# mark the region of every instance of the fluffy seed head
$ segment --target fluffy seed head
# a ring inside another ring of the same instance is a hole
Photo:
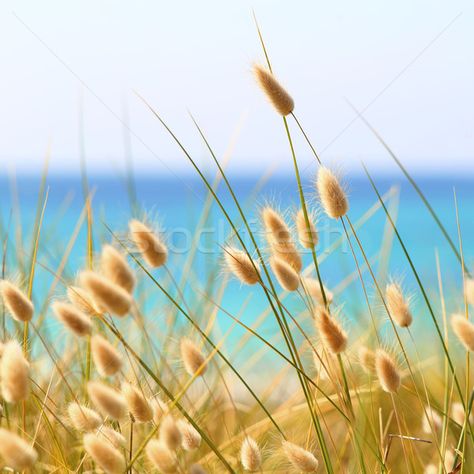
[[[376,374],[375,363],[376,357],[374,351],[364,346],[360,346],[358,350],[358,358],[360,363],[362,367],[367,373],[372,374]]]
[[[408,301],[405,298],[399,285],[395,283],[391,283],[386,286],[385,297],[389,313],[397,324],[401,327],[407,327],[411,325],[413,317],[410,310]]]
[[[462,426],[463,426],[465,419],[465,410],[461,402],[454,402],[451,407],[451,416],[455,422]],[[469,417],[469,422],[472,424],[474,421],[474,416],[471,414]]]
[[[157,425],[159,425],[164,415],[168,413],[168,408],[166,404],[160,397],[156,396],[150,402],[153,412],[153,422]]]
[[[422,427],[424,432],[428,434],[433,432],[438,432],[441,430],[443,423],[441,416],[435,411],[431,407],[426,406],[422,418]]]
[[[183,419],[177,420],[177,426],[181,434],[181,444],[183,448],[187,451],[191,451],[199,448],[201,441],[201,436],[191,423]]]
[[[267,205],[261,212],[266,238],[272,255],[277,256],[289,264],[298,272],[300,272],[302,268],[302,259],[292,239],[290,230],[283,218],[277,211]]]
[[[160,427],[159,434],[159,438],[162,443],[170,450],[174,451],[181,445],[182,439],[181,433],[173,417],[168,414],[162,420]]]
[[[119,286],[103,276],[91,271],[82,271],[79,278],[81,284],[90,294],[97,305],[104,308],[109,312],[118,316],[125,316],[130,310],[132,301],[129,293]]]
[[[15,320],[22,322],[31,321],[34,311],[34,307],[32,303],[22,291],[16,286],[6,280],[2,280],[0,283],[0,293],[3,299],[5,305],[8,311]]]
[[[345,215],[348,210],[348,202],[347,197],[339,181],[333,172],[326,167],[320,166],[317,177],[316,184],[321,203],[327,215],[332,218],[336,219]]]
[[[127,405],[122,395],[112,388],[98,381],[90,381],[87,385],[87,391],[92,402],[99,410],[113,419],[118,420],[124,417],[127,412]]]
[[[451,318],[451,325],[454,332],[467,351],[474,351],[474,324],[473,324],[465,318],[465,316],[458,314],[454,314]]]
[[[140,390],[125,382],[122,386],[122,393],[125,399],[128,406],[129,411],[132,415],[136,422],[145,423],[152,420],[153,416],[153,412],[151,407],[147,400],[143,395]]]
[[[294,110],[294,102],[292,98],[269,70],[261,65],[257,64],[253,64],[253,72],[257,83],[267,97],[270,102],[279,114],[283,116],[289,115]]]
[[[326,349],[332,353],[337,354],[343,352],[347,346],[347,335],[340,325],[328,312],[323,306],[316,307],[315,316],[315,320],[316,328],[318,329],[321,340]]]
[[[110,280],[130,293],[132,292],[135,285],[135,277],[133,272],[129,266],[124,255],[111,245],[104,245],[101,254],[100,267],[103,274]]]
[[[287,441],[284,441],[282,444],[283,450],[288,460],[297,470],[305,472],[315,472],[318,468],[319,463],[315,457],[312,453],[294,444]]]
[[[259,470],[262,462],[260,449],[259,449],[258,445],[254,439],[250,437],[246,437],[243,442],[241,447],[240,454],[240,458],[242,465],[244,469],[251,472]]]
[[[175,454],[171,451],[168,448],[164,443],[155,439],[149,441],[146,447],[146,453],[149,460],[163,473],[168,474],[175,473],[177,469],[177,460]]]
[[[115,347],[110,342],[100,335],[97,334],[91,337],[91,352],[94,363],[99,374],[104,377],[113,375],[119,371],[123,364],[123,359],[121,355]]]
[[[10,403],[15,403],[27,399],[29,392],[29,365],[18,342],[12,340],[4,344],[3,355],[0,364],[0,380],[2,395],[5,400]]]
[[[303,284],[308,294],[314,298],[318,304],[324,305],[324,301],[319,280],[314,278],[307,277],[303,279]],[[324,290],[326,298],[328,304],[332,304],[334,294],[327,288],[323,285]]]
[[[57,301],[52,306],[54,312],[59,320],[72,332],[79,337],[83,337],[89,335],[92,329],[92,324],[89,316],[88,316],[71,304]]]
[[[124,458],[121,452],[105,439],[90,433],[85,435],[83,441],[85,450],[100,467],[108,474],[122,474],[125,470],[126,467]]]
[[[280,284],[285,290],[290,291],[294,291],[298,288],[299,284],[299,276],[292,266],[287,263],[287,262],[276,256],[272,256],[270,259],[270,265],[272,269],[275,276]]]
[[[296,226],[298,237],[300,242],[303,247],[308,249],[313,248],[317,245],[318,241],[318,234],[311,215],[308,213],[309,225],[309,231],[307,226],[303,209],[300,209],[297,213],[295,218]]]
[[[189,474],[207,474],[207,473],[203,467],[199,464],[192,464],[189,468]]]
[[[94,430],[98,428],[102,423],[102,418],[97,412],[92,409],[74,402],[71,402],[68,407],[68,411],[69,419],[72,425],[76,430],[85,432]]]
[[[92,316],[102,311],[95,307],[94,302],[88,293],[83,289],[79,287],[75,286],[69,286],[67,289],[67,296],[70,302],[77,308],[84,313]]]
[[[401,383],[401,377],[399,369],[394,359],[385,351],[377,348],[375,361],[376,373],[383,391],[395,393],[399,390]]]
[[[143,223],[137,220],[131,220],[129,223],[129,228],[132,239],[145,261],[150,267],[157,268],[165,264],[167,260],[168,251],[165,245],[151,229]]]
[[[255,260],[253,260],[248,256],[246,252],[240,250],[229,246],[224,249],[225,261],[228,269],[238,279],[243,283],[251,285],[258,283],[260,279],[259,273],[260,269],[259,263]]]
[[[200,371],[199,375],[203,375],[207,368],[205,364],[205,358],[199,348],[194,342],[187,338],[182,338],[180,344],[180,348],[182,360],[185,368],[189,375],[193,376],[195,374]]]
[[[470,305],[474,305],[474,279],[468,278],[465,279],[464,288],[465,296],[467,301]]]
[[[17,471],[22,471],[31,468],[35,463],[37,459],[37,452],[32,446],[23,439],[14,433],[0,427],[0,455],[3,459],[5,465]]]
[[[120,433],[109,427],[103,426],[96,432],[98,437],[101,437],[110,443],[115,447],[119,449],[123,448],[126,444],[126,440],[124,436]]]

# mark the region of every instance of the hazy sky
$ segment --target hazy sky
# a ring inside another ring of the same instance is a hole
[[[128,107],[133,155],[137,169],[162,175],[189,169],[187,161],[133,91],[139,92],[161,113],[201,164],[208,164],[208,158],[187,113],[192,111],[221,157],[235,137],[230,166],[239,171],[272,167],[281,171],[290,164],[283,125],[256,88],[249,70],[252,62],[263,60],[251,10],[255,9],[277,74],[294,97],[297,113],[325,160],[348,169],[358,168],[361,158],[382,172],[393,169],[382,148],[349,108],[344,98],[350,99],[378,129],[402,159],[413,169],[433,171],[474,171],[474,6],[472,1],[400,0],[396,2],[366,1],[296,1],[262,0],[230,2],[222,0],[154,1],[5,1],[0,6],[0,156],[2,173],[10,167],[31,172],[39,169],[51,140],[53,170],[78,170],[80,102],[83,106],[85,150],[90,169],[121,171],[124,158],[123,111]],[[297,152],[304,168],[313,162],[302,140],[296,139]]]

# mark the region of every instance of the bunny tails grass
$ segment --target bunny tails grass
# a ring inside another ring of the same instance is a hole
[[[312,216],[308,215],[309,221],[309,228],[308,228],[303,210],[301,209],[296,213],[295,220],[298,237],[300,242],[303,247],[309,249],[313,248],[317,245],[318,241],[318,234],[314,223],[314,219],[311,219]]]
[[[349,206],[346,194],[337,177],[330,169],[329,169],[320,165],[317,176],[316,185],[321,203],[324,210],[329,217],[336,219],[343,217],[347,213]]]
[[[16,403],[25,400],[29,396],[30,384],[29,377],[30,367],[28,362],[24,356],[21,346],[17,342],[12,340],[4,344],[2,357],[0,363],[0,383],[2,395],[5,400],[10,403]]]
[[[120,353],[109,341],[99,334],[95,334],[91,339],[91,349],[92,357],[98,372],[102,376],[110,376],[116,374],[122,367],[123,363],[123,359]]]
[[[166,263],[168,254],[167,248],[154,232],[145,224],[137,220],[131,220],[129,223],[129,228],[132,239],[145,261],[150,267],[155,268],[161,267]]]
[[[124,256],[116,249],[110,245],[103,245],[100,263],[101,271],[107,278],[131,294],[135,285],[135,277]]]
[[[113,314],[122,317],[126,315],[130,310],[132,302],[129,293],[119,286],[98,273],[91,271],[83,271],[79,276],[79,280],[81,284],[88,292],[92,297],[96,304]]]
[[[91,176],[94,192],[89,187],[88,164],[81,158],[83,202],[69,203],[64,186],[52,191],[58,180],[43,176],[36,206],[31,206],[32,191],[15,190],[10,201],[2,187],[0,219],[1,264],[0,298],[0,471],[14,473],[182,474],[305,473],[335,474],[474,473],[474,318],[474,247],[469,200],[452,207],[449,197],[440,192],[436,202],[442,213],[439,218],[406,172],[430,212],[418,212],[415,192],[404,198],[405,187],[389,186],[383,196],[367,171],[368,182],[356,179],[353,216],[349,215],[349,198],[338,174],[323,166],[318,152],[293,109],[293,100],[274,76],[261,31],[257,29],[269,68],[254,66],[255,79],[274,108],[270,131],[257,130],[263,148],[267,136],[285,147],[272,155],[283,169],[293,169],[282,178],[268,174],[238,178],[224,162],[232,150],[217,133],[218,150],[193,115],[191,119],[202,147],[191,136],[180,138],[146,99],[136,94],[156,121],[160,141],[168,136],[198,175],[199,183],[187,178],[180,183],[162,181],[151,161],[144,176],[134,176],[130,137],[124,120],[127,165],[126,190]],[[143,198],[160,213],[172,210],[166,234],[140,216],[148,212]],[[423,217],[434,218],[441,232],[424,233],[422,242],[409,240],[418,230],[431,229]],[[391,272],[405,274],[415,299],[390,279]],[[308,105],[304,119],[315,131],[322,116],[316,122]],[[311,184],[310,163],[318,170],[316,182]],[[55,201],[46,207],[49,185]],[[236,170],[246,171],[246,160],[240,160]],[[408,201],[416,222],[403,209]],[[210,169],[202,153],[211,155]],[[218,121],[226,112],[211,115]],[[287,47],[294,38],[286,34]]]
[[[293,267],[284,260],[276,256],[270,257],[270,265],[272,269],[275,276],[280,284],[285,290],[290,291],[294,291],[298,289],[299,285],[299,276],[297,272],[293,268]]]
[[[386,303],[390,314],[396,323],[401,327],[408,327],[411,325],[413,318],[409,306],[409,302],[405,298],[399,285],[395,283],[391,283],[386,286],[385,295]]]
[[[377,349],[375,356],[375,362],[376,372],[382,389],[386,392],[393,393],[398,392],[401,385],[401,378],[400,371],[394,358],[388,353],[382,349]]]
[[[198,347],[193,341],[188,338],[183,338],[180,343],[180,348],[182,360],[185,368],[189,375],[203,375],[206,370],[205,359],[201,351]]]
[[[136,422],[143,423],[150,422],[153,418],[153,412],[152,408],[144,396],[139,389],[135,387],[128,383],[124,383],[122,386],[122,393],[128,406],[129,411],[133,417]]]
[[[304,449],[299,446],[287,441],[283,441],[282,446],[283,450],[288,460],[295,469],[299,471],[306,472],[316,472],[318,468],[319,463],[315,456],[310,452]]]
[[[92,328],[92,323],[89,317],[74,306],[70,304],[58,301],[58,302],[53,303],[52,308],[57,317],[65,326],[68,329],[78,337],[83,337],[91,334]]]
[[[164,443],[156,439],[152,439],[146,446],[146,453],[148,458],[155,467],[160,471],[166,474],[171,474],[177,472],[177,459],[175,454],[171,451],[168,448]]]
[[[179,430],[181,434],[181,444],[183,449],[187,451],[192,451],[198,449],[201,443],[202,438],[198,431],[186,420],[180,419],[176,423]]]
[[[120,451],[104,439],[94,434],[89,433],[89,434],[84,435],[84,449],[101,468],[106,474],[124,474],[126,465],[124,457]]]
[[[316,310],[315,317],[315,323],[322,341],[327,350],[334,354],[338,354],[344,351],[347,346],[347,335],[340,325],[328,312],[323,306],[319,306]]]
[[[87,385],[87,390],[92,403],[104,414],[115,420],[119,420],[125,416],[127,412],[127,405],[122,395],[114,389],[98,381],[90,381]]]
[[[246,437],[242,443],[240,453],[240,459],[242,465],[246,471],[254,472],[260,470],[262,462],[262,458],[260,450],[256,441],[252,438]]]
[[[474,324],[467,320],[465,316],[458,314],[454,314],[451,318],[451,325],[454,332],[458,339],[462,343],[466,350],[473,352],[474,350]]]
[[[259,86],[265,94],[278,113],[283,116],[289,115],[294,109],[294,103],[293,99],[268,69],[258,64],[253,64],[253,70],[254,76]]]
[[[14,433],[0,427],[0,455],[5,465],[10,468],[16,471],[22,471],[33,467],[38,457],[36,450],[26,441]]]
[[[224,250],[225,262],[228,269],[235,277],[243,283],[250,285],[254,285],[260,281],[259,267],[260,268],[258,261],[251,259],[245,252],[233,247],[226,247]]]
[[[34,311],[34,307],[32,303],[24,293],[16,286],[6,280],[2,280],[0,283],[0,293],[7,309],[14,319],[21,322],[26,322],[32,319]]]
[[[69,404],[68,409],[68,414],[70,422],[76,430],[85,432],[92,431],[98,428],[102,423],[102,419],[100,415],[95,411],[83,405],[74,402]]]

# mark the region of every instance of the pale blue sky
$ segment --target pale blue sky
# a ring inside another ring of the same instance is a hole
[[[325,159],[352,171],[363,158],[372,168],[388,172],[392,169],[381,147],[360,123],[344,101],[346,96],[360,108],[368,107],[365,113],[405,162],[418,171],[474,171],[474,5],[469,1],[401,0],[394,2],[344,0],[339,2],[262,0],[230,2],[221,0],[155,1],[3,1],[0,10],[0,156],[2,173],[10,167],[34,172],[40,168],[49,138],[52,142],[52,170],[78,170],[78,101],[83,88],[86,153],[91,170],[123,169],[123,102],[128,103],[134,155],[137,169],[164,175],[190,168],[180,153],[132,91],[136,90],[158,109],[202,164],[207,162],[205,151],[187,116],[187,108],[197,117],[220,156],[239,129],[231,163],[234,170],[249,171],[251,167],[284,169],[290,162],[282,124],[256,89],[250,73],[250,64],[263,59],[251,13],[253,7],[258,16],[277,75],[295,98],[296,111]],[[303,168],[312,161],[302,141],[295,140]]]

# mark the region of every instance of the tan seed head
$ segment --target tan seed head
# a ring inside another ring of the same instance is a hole
[[[112,282],[103,276],[91,271],[82,271],[79,278],[81,284],[92,297],[95,303],[100,307],[105,309],[109,312],[118,316],[125,316],[130,310],[132,302],[131,298],[128,292],[116,284]]]
[[[335,219],[342,217],[348,212],[348,202],[346,194],[334,173],[326,167],[321,166],[318,172],[316,184],[322,206],[328,216]]]
[[[451,318],[451,325],[454,332],[467,351],[474,351],[474,324],[467,320],[465,316],[458,314],[454,314]]]
[[[90,317],[85,314],[71,304],[57,301],[53,303],[52,308],[57,317],[64,325],[69,330],[79,337],[84,337],[91,334],[92,328],[92,323]]]
[[[298,272],[300,272],[302,268],[302,259],[293,241],[290,230],[283,218],[277,211],[267,205],[261,212],[266,238],[272,255],[277,256],[289,264]]]
[[[98,308],[96,308],[94,302],[88,293],[83,289],[79,287],[75,286],[69,286],[67,289],[67,296],[70,302],[77,308],[84,313],[92,316],[98,313],[103,312]]]
[[[22,322],[31,321],[34,311],[34,307],[32,303],[24,293],[16,286],[5,280],[0,280],[0,293],[3,299],[5,305],[8,311],[15,320]]]
[[[439,432],[442,428],[443,422],[441,417],[433,408],[426,406],[422,418],[422,427],[424,432],[428,434],[433,433]]]
[[[207,368],[205,364],[205,358],[199,348],[194,342],[187,338],[182,338],[180,344],[180,348],[182,360],[186,371],[192,376],[199,372],[199,375],[203,375]]]
[[[159,438],[162,443],[170,450],[174,451],[181,445],[182,439],[181,433],[173,417],[168,414],[163,417],[160,427],[159,434]]]
[[[22,471],[33,467],[37,459],[37,452],[29,443],[14,433],[0,427],[0,455],[3,460],[5,465],[16,471]]]
[[[28,397],[30,384],[29,379],[29,364],[24,356],[21,348],[17,341],[11,340],[4,344],[4,348],[2,358],[0,362],[0,380],[2,396],[8,403],[15,403],[24,400]]]
[[[156,268],[160,267],[166,263],[168,252],[166,246],[150,228],[143,223],[137,220],[131,220],[129,223],[129,228],[131,237],[146,263],[152,268]]]
[[[401,378],[400,371],[394,359],[385,351],[381,349],[376,349],[376,357],[375,361],[376,371],[380,384],[383,390],[390,393],[394,393],[399,390],[401,383]]]
[[[283,116],[289,115],[294,110],[294,102],[292,98],[270,71],[265,67],[258,64],[253,64],[253,70],[254,76],[259,86],[265,94],[270,102],[279,114]]]
[[[122,386],[122,393],[125,399],[128,406],[129,411],[133,417],[136,422],[145,423],[152,420],[153,416],[152,408],[140,390],[139,390],[128,383],[124,383]]]
[[[282,444],[283,450],[289,462],[293,465],[295,469],[305,472],[315,472],[318,468],[319,463],[315,457],[312,453],[294,444],[287,441],[284,441]]]
[[[258,445],[254,439],[247,436],[243,441],[240,452],[240,458],[242,465],[246,471],[254,472],[260,470],[262,462],[262,458],[260,450]]]
[[[131,294],[135,285],[135,277],[133,272],[129,266],[124,255],[111,245],[104,245],[102,250],[100,264],[101,271],[107,278]]]
[[[287,263],[287,262],[276,256],[272,256],[270,259],[270,265],[275,276],[280,284],[285,290],[290,291],[294,291],[298,288],[299,284],[299,276],[292,266]]]
[[[184,450],[189,451],[198,449],[201,443],[201,436],[199,432],[195,429],[193,425],[184,419],[177,420],[177,426],[181,434],[181,444]]]
[[[251,285],[258,283],[260,281],[260,277],[259,273],[260,269],[259,263],[256,260],[252,260],[245,252],[230,246],[224,249],[225,262],[228,269],[233,275],[243,283]]]
[[[127,442],[124,436],[120,433],[109,427],[105,426],[101,426],[99,430],[97,431],[96,436],[101,437],[108,442],[118,449],[121,449],[125,447]]]
[[[303,247],[308,249],[313,248],[317,245],[318,241],[318,234],[314,222],[314,220],[310,214],[308,214],[309,226],[309,230],[307,225],[303,209],[300,209],[297,213],[295,218],[296,226],[298,237],[300,242]]]
[[[107,415],[113,419],[118,420],[124,417],[127,412],[127,405],[122,395],[112,388],[98,381],[90,381],[87,385],[87,391],[92,402],[103,414]]]
[[[196,464],[192,464],[189,468],[189,474],[207,474],[207,472],[200,464],[194,463]]]
[[[74,402],[71,402],[68,407],[68,411],[69,419],[72,425],[76,430],[85,432],[94,430],[98,428],[102,423],[102,418],[96,411],[92,409]]]
[[[116,374],[122,367],[123,363],[123,359],[119,351],[107,340],[102,336],[97,334],[91,337],[91,352],[94,363],[99,374],[104,377]]]
[[[83,440],[84,444],[84,448],[86,451],[99,466],[108,474],[124,474],[126,466],[125,460],[121,452],[105,439],[90,433],[85,435]]]
[[[465,410],[463,404],[459,402],[454,402],[451,407],[451,416],[454,421],[458,424],[462,426],[464,425],[465,417]],[[469,422],[472,424],[474,421],[474,416],[471,414],[469,417]]]
[[[344,351],[347,346],[347,333],[343,330],[341,326],[329,313],[323,306],[318,306],[315,311],[315,320],[316,328],[318,329],[321,340],[327,350],[334,354],[338,354]]]
[[[409,327],[412,322],[412,316],[408,302],[403,295],[401,288],[397,283],[391,283],[386,286],[385,297],[388,310],[394,321],[401,327]]]
[[[162,441],[155,439],[151,439],[148,443],[146,447],[146,453],[148,458],[157,469],[165,474],[171,474],[177,472],[177,465],[178,467],[176,456]]]
[[[365,346],[361,346],[358,350],[358,358],[360,363],[362,367],[367,373],[372,374],[376,374],[375,361],[376,359],[375,352]]]
[[[303,278],[303,284],[306,291],[309,295],[315,299],[318,304],[324,305],[324,300],[322,292],[320,283],[318,279],[307,277]],[[334,295],[327,287],[323,285],[324,290],[326,298],[328,304],[332,303]]]
[[[166,404],[159,396],[155,396],[151,401],[150,403],[153,411],[153,422],[157,425],[161,424],[162,417],[168,413],[168,408]]]

